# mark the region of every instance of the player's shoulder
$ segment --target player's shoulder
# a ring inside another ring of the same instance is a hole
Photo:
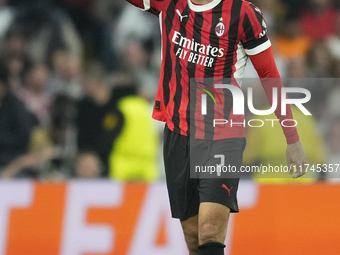
[[[258,13],[258,14],[262,15],[262,12],[260,8],[258,7],[253,3],[249,1],[243,0],[238,0],[242,2],[242,8],[247,12],[251,11],[252,12]]]
[[[223,0],[226,1],[232,1],[231,4],[232,5],[236,7],[237,5],[238,7],[234,9],[242,12],[241,13],[241,16],[243,16],[242,14],[253,15],[261,15],[262,17],[262,12],[259,7],[258,7],[253,3],[249,1],[243,0]],[[225,5],[227,9],[228,7],[226,6],[229,6],[230,9],[230,5]]]

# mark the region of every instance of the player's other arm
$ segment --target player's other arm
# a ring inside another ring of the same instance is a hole
[[[275,86],[278,90],[278,106],[275,113],[281,123],[285,119],[293,119],[292,112],[290,106],[287,106],[286,116],[281,116],[281,89],[283,86],[273,55],[270,42],[267,36],[267,26],[260,9],[250,2],[244,1],[242,8],[242,22],[241,20],[242,33],[241,40],[246,53],[250,58],[261,79],[261,82],[267,95],[270,104],[272,104],[272,90]],[[294,175],[295,178],[302,176],[305,172],[306,154],[299,140],[299,136],[295,127],[285,127],[281,124],[285,136],[288,144],[286,154],[287,161],[289,165],[294,164],[296,165],[298,170],[302,170]],[[290,174],[294,174],[292,170]]]
[[[260,53],[255,55],[249,56],[261,80],[262,85],[264,89],[268,99],[272,106],[272,100],[273,88],[277,88],[278,94],[278,106],[275,113],[280,122],[286,119],[293,119],[293,116],[290,105],[287,105],[286,111],[286,115],[281,115],[281,88],[284,87],[279,74],[274,58],[271,47]],[[306,154],[299,140],[298,133],[296,127],[286,127],[281,124],[284,133],[287,141],[287,145],[286,156],[288,165],[295,164],[297,168],[297,172],[292,177],[297,178],[301,176],[305,173],[305,165],[307,161]],[[290,174],[293,174],[293,168],[291,168]]]

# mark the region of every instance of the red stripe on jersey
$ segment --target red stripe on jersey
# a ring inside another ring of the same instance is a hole
[[[165,122],[168,118],[167,119],[167,114],[164,103],[164,95],[163,86],[159,85],[157,91],[154,107],[152,115],[152,118],[156,119],[156,120]],[[165,63],[164,59],[166,58],[166,50],[164,50],[167,46],[167,40],[163,39],[164,34],[166,34],[165,19],[166,15],[162,12],[160,15],[160,24],[162,33],[162,49],[163,49],[161,53],[162,55],[161,70],[160,74],[159,83],[160,84],[163,84],[165,67]],[[159,104],[158,106],[156,105]]]
[[[174,51],[175,45],[175,44],[171,42],[172,39],[176,31],[178,32],[180,28],[180,20],[178,15],[175,11],[174,16],[174,17],[172,21],[172,28],[169,35],[168,36],[170,40],[171,47],[170,49],[170,53],[172,65],[172,76],[170,80],[169,85],[170,89],[169,102],[167,106],[167,111],[168,115],[171,114],[168,119],[167,122],[168,127],[170,130],[174,130],[175,124],[172,120],[175,105],[176,101],[175,100],[175,96],[177,84],[177,77],[175,68],[176,66],[176,56]],[[177,125],[180,123],[176,123]]]
[[[200,35],[200,43],[203,45],[209,45],[210,41],[209,39],[210,37],[210,32],[212,15],[212,11],[210,10],[195,15],[201,15],[203,19],[203,23]],[[201,104],[199,103],[196,105],[195,114],[196,132],[195,137],[198,139],[204,139],[205,137],[205,124],[204,120],[205,116],[201,114]],[[204,60],[204,54],[199,54],[198,64],[196,66],[196,78],[204,78],[205,76],[205,70],[206,68],[202,65],[201,64]],[[197,92],[196,97],[198,97],[196,102],[201,102],[201,97],[203,93],[204,95],[203,91],[201,92]],[[207,28],[209,28],[209,32],[203,31]]]
[[[210,11],[203,12],[203,18],[205,22],[203,24],[203,28],[209,28],[209,30],[204,29],[204,33],[201,33],[201,43],[205,45],[210,45],[211,33],[211,27],[213,26],[212,22],[213,16],[213,10],[208,10]],[[203,77],[206,78],[214,78],[212,77],[206,77],[209,76],[209,68],[201,64],[202,70],[204,70],[204,75],[202,76],[196,76],[199,78]],[[205,125],[202,125],[203,130],[204,134],[203,133],[203,138],[206,138],[206,129]],[[211,56],[207,54],[206,59],[202,60],[205,62],[206,62],[207,58]],[[205,118],[209,116],[203,116]],[[212,86],[214,85],[212,84],[211,84]],[[209,85],[206,86],[209,87]]]
[[[220,37],[219,44],[219,48],[223,48],[224,50],[224,56],[220,58],[217,58],[216,63],[214,75],[215,78],[225,78],[223,77],[224,71],[224,66],[225,64],[228,47],[228,39],[227,41],[229,29],[227,29],[228,28],[230,27],[231,15],[230,16],[233,1],[224,1],[222,7],[222,16],[221,14],[222,21],[226,27],[226,31],[224,35]]]
[[[220,58],[217,58],[214,75],[214,77],[218,82],[218,80],[222,80],[224,73],[224,66],[226,61],[226,57],[228,48],[228,40],[224,40],[225,37],[228,37],[229,27],[230,27],[231,15],[230,16],[233,1],[224,1],[222,7],[222,12],[221,19],[224,24],[226,28],[226,31],[224,35],[220,38],[219,43],[219,48],[223,48],[224,50],[224,56]],[[226,119],[229,117],[224,115],[224,111],[220,109],[218,109],[218,106],[219,105],[215,106],[215,111],[214,118],[217,119]],[[221,134],[221,133],[225,132],[224,126],[220,125],[219,125],[215,127],[214,141],[217,137],[217,134]],[[218,91],[220,95],[222,101],[222,105],[225,105],[225,94],[223,89],[219,89]]]

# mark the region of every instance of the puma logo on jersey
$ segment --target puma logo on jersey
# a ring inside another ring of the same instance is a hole
[[[183,15],[183,17],[181,13],[177,8],[176,11],[180,18],[180,22],[181,22],[184,20],[182,19],[188,17],[188,15]]]

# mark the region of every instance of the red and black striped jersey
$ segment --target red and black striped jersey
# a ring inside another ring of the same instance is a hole
[[[246,64],[248,55],[255,55],[269,48],[271,44],[267,36],[266,24],[259,8],[249,2],[241,0],[214,0],[208,4],[202,5],[195,5],[189,0],[127,0],[140,8],[159,16],[162,35],[162,66],[158,90],[155,103],[153,117],[158,120],[167,122],[169,129],[183,135],[188,135],[190,122],[194,121],[198,123],[195,129],[195,137],[202,139],[220,139],[236,137],[244,137],[244,126],[224,127],[223,131],[216,129],[214,134],[206,134],[205,128],[200,125],[199,119],[190,117],[190,80],[194,78],[201,79],[211,78],[215,79],[242,78]],[[243,115],[234,116],[231,109],[223,112],[224,116],[219,116],[219,118],[231,120],[241,123],[245,120]],[[230,98],[222,95],[222,104],[227,105]],[[240,86],[235,82],[234,86]]]

